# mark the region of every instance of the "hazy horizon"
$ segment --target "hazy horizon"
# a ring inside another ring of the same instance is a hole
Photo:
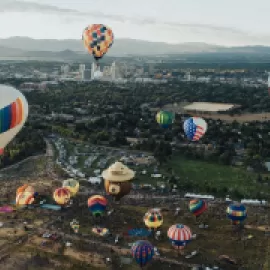
[[[270,45],[270,32],[268,26],[268,10],[270,10],[270,2],[266,0],[253,1],[249,0],[229,0],[220,3],[214,0],[195,0],[191,1],[175,0],[169,0],[165,2],[160,0],[139,0],[135,1],[127,0],[114,0],[113,5],[107,0],[96,1],[92,0],[83,1],[55,0],[0,0],[0,38],[19,37],[27,37],[37,39],[80,39],[83,30],[88,24],[97,23],[103,23],[108,25],[113,29],[116,39],[121,39],[125,38],[173,44],[196,42],[223,46]]]

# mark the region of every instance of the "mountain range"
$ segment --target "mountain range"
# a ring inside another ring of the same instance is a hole
[[[117,57],[124,56],[165,56],[186,54],[190,55],[203,54],[218,54],[227,55],[234,54],[265,55],[270,56],[270,47],[260,46],[229,47],[225,47],[203,43],[191,43],[171,44],[159,42],[152,42],[140,40],[126,39],[116,39],[107,56]],[[86,53],[81,40],[76,40],[34,39],[27,37],[13,37],[5,39],[0,39],[0,58],[9,59],[21,58],[38,59],[71,60],[80,60],[85,58]]]

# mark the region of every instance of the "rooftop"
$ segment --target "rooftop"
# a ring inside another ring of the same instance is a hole
[[[190,110],[212,112],[222,111],[226,111],[240,105],[230,104],[220,103],[202,102],[193,102],[193,103],[188,105],[184,107],[184,110]]]

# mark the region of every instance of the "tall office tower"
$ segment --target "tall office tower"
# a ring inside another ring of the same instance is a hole
[[[96,68],[96,64],[93,62],[91,66],[91,80],[94,80],[95,76]]]

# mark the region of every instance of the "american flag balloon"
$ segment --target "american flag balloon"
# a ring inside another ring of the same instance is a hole
[[[184,121],[184,131],[188,139],[193,141],[197,141],[206,133],[207,129],[207,124],[205,120],[201,118],[197,117],[192,117]]]

